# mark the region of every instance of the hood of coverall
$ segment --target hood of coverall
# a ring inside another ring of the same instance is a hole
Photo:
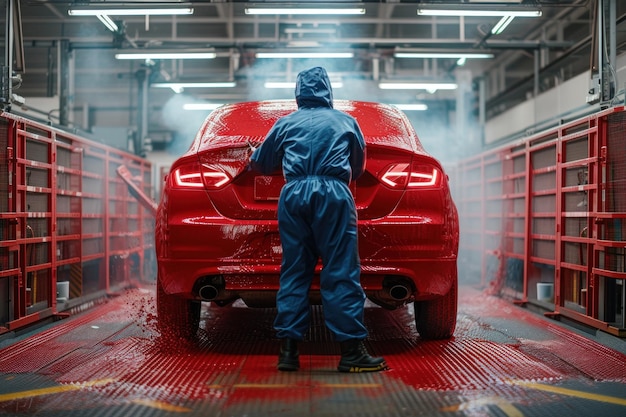
[[[297,77],[295,92],[295,96],[298,108],[328,107],[333,108],[333,98],[332,89],[329,77],[325,69],[321,67],[316,67],[300,72]]]

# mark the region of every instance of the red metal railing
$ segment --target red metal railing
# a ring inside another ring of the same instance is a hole
[[[567,317],[617,335],[626,335],[626,144],[626,113],[623,107],[616,107],[554,128],[462,161],[454,170],[456,175],[455,196],[461,218],[460,270],[480,277],[481,284],[520,303],[533,303],[547,309],[551,315]]]
[[[49,317],[57,316],[91,300],[101,298],[109,292],[129,285],[133,279],[153,278],[153,241],[154,219],[152,213],[144,209],[129,192],[127,186],[117,174],[117,168],[124,165],[131,172],[137,186],[148,196],[152,193],[150,163],[136,156],[9,113],[0,113],[0,334]]]

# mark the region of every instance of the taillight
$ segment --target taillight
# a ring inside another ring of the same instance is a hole
[[[398,189],[428,187],[436,187],[440,186],[442,173],[438,168],[430,164],[406,163],[399,163],[391,165],[384,171],[380,177],[380,181],[391,188]]]
[[[174,169],[171,174],[172,186],[176,188],[197,188],[218,189],[225,185],[230,181],[230,177],[224,172],[210,168],[206,166],[202,166],[197,163],[192,163],[179,166]]]
[[[205,186],[210,189],[217,189],[225,185],[230,181],[230,177],[225,173],[221,171],[212,169],[204,165],[202,167],[202,177],[204,181]]]
[[[172,186],[179,188],[201,188],[205,185],[203,185],[201,173],[198,164],[190,164],[177,167],[171,172],[170,177],[172,180]]]

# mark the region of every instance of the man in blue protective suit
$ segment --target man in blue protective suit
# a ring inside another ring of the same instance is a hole
[[[281,192],[278,204],[278,223],[283,252],[279,290],[277,294],[277,315],[274,325],[281,343],[278,365],[280,371],[296,371],[299,367],[298,341],[302,340],[310,325],[309,290],[317,262],[320,257],[323,265],[320,278],[321,292],[324,315],[327,326],[341,346],[341,358],[337,370],[344,372],[372,372],[388,368],[384,359],[370,356],[363,342],[368,333],[363,323],[365,295],[360,284],[360,261],[358,253],[356,206],[348,184],[364,172],[365,160],[365,144],[362,133],[355,119],[346,113],[334,109],[331,85],[326,70],[320,66],[298,73],[295,91],[298,110],[278,120],[269,132],[263,143],[251,156],[251,168],[266,173],[271,173],[282,166],[286,183]]]

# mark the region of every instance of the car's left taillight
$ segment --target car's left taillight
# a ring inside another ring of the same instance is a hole
[[[226,173],[210,166],[196,162],[188,162],[175,166],[172,170],[169,176],[170,182],[170,187],[178,189],[193,189],[204,188],[210,190],[216,190],[222,188],[231,181],[231,177]]]
[[[393,189],[416,188],[435,188],[441,186],[442,174],[440,169],[434,165],[422,162],[415,162],[411,163],[397,163],[389,165],[379,176],[379,180],[385,185]]]

